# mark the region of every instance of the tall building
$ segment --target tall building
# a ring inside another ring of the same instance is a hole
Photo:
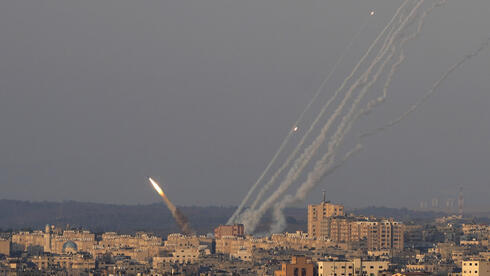
[[[330,229],[331,225],[330,222],[330,218],[338,216],[344,216],[344,206],[338,205],[323,201],[317,205],[308,205],[308,233],[310,237],[317,237],[330,238]]]
[[[402,250],[404,245],[403,240],[403,226],[400,222],[396,222],[387,220],[383,220],[370,223],[368,228],[367,245],[368,250],[382,250],[391,249]]]

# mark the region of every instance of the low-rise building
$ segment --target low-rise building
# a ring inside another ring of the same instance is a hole
[[[353,276],[362,275],[375,276],[392,275],[388,271],[390,262],[386,261],[364,261],[361,259],[355,259],[353,260],[349,260],[341,261],[343,260],[329,261],[321,261],[317,262],[319,276]]]
[[[311,259],[305,257],[297,256],[293,256],[290,263],[282,263],[281,270],[277,270],[274,272],[274,276],[313,276],[315,271],[315,265],[311,261]]]

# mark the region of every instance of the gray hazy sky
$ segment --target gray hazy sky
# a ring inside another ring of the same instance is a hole
[[[162,182],[171,199],[178,205],[237,205],[262,171],[286,134],[344,48],[359,29],[371,9],[377,10],[366,30],[359,38],[328,87],[330,91],[336,88],[400,4],[401,0],[105,0],[44,0],[0,0],[0,198],[31,200],[72,200],[134,204],[155,202],[159,200],[146,181],[146,176],[154,176]],[[421,200],[455,198],[460,186],[464,186],[466,205],[490,207],[490,54],[488,50],[458,69],[441,87],[436,96],[400,125],[367,140],[365,150],[325,180],[308,200],[319,201],[318,191],[327,189],[329,198],[353,207],[371,205],[416,207]],[[352,133],[382,125],[405,111],[411,103],[415,102],[449,66],[474,49],[490,34],[490,0],[449,0],[448,4],[431,14],[420,37],[407,45],[406,60],[394,80],[388,101],[367,118],[360,121]]]

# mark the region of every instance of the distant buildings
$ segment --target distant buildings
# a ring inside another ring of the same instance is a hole
[[[12,246],[15,251],[37,251],[55,253],[60,254],[65,253],[66,250],[83,251],[87,251],[92,249],[96,243],[94,234],[87,231],[83,231],[67,230],[63,231],[47,225],[44,232],[40,231],[31,232],[20,232],[12,236]]]
[[[43,230],[2,234],[0,240],[0,275],[18,274],[25,275],[225,275],[324,276],[404,276],[439,275],[462,276],[490,276],[490,225],[474,224],[472,220],[444,220],[419,224],[411,223],[407,226],[391,219],[368,217],[359,217],[344,214],[344,206],[323,201],[319,204],[308,206],[308,232],[277,233],[261,237],[245,235],[243,225],[220,225],[214,231],[214,235],[197,235],[169,234],[165,239],[143,232],[128,235],[111,232],[96,234],[83,230],[64,229],[48,226]]]

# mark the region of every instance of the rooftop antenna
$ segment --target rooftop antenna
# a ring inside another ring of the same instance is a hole
[[[323,203],[327,202],[326,201],[326,192],[327,191],[323,190]]]

